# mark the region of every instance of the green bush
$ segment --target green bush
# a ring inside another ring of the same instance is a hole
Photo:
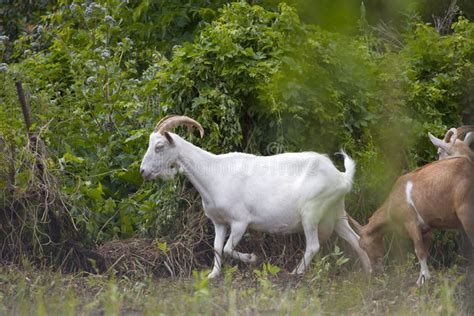
[[[288,151],[312,150],[331,154],[344,147],[358,163],[355,189],[348,201],[348,211],[364,222],[385,197],[393,180],[403,172],[435,159],[435,150],[425,137],[428,130],[440,136],[450,127],[460,125],[472,112],[472,96],[474,24],[460,16],[449,35],[439,35],[432,26],[414,21],[399,34],[397,46],[362,23],[359,35],[343,35],[300,22],[297,10],[284,3],[272,10],[242,2],[215,2],[208,8],[207,1],[167,2],[105,0],[95,2],[62,0],[34,31],[19,38],[14,44],[13,53],[18,62],[0,65],[0,74],[5,87],[0,93],[0,143],[0,161],[7,166],[25,142],[20,112],[13,82],[21,79],[30,94],[34,123],[33,130],[40,133],[50,152],[50,169],[60,177],[61,189],[73,202],[70,212],[91,242],[96,243],[116,237],[171,235],[179,233],[189,204],[196,204],[195,195],[184,177],[171,182],[143,183],[138,171],[141,158],[147,146],[147,137],[157,120],[164,115],[174,113],[195,117],[205,127],[206,135],[203,139],[187,135],[189,140],[210,151],[219,153],[237,150],[265,155]],[[1,168],[0,186],[4,191],[11,172],[11,168]],[[17,172],[14,182],[17,190],[29,184],[21,182],[21,172]],[[4,206],[15,198],[5,191],[0,200]]]

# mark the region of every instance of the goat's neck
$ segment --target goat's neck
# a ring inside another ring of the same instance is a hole
[[[179,137],[174,137],[176,146],[179,146],[179,151],[177,163],[183,172],[200,194],[204,202],[211,202],[211,184],[209,180],[213,178],[212,171],[213,171],[212,167],[215,166],[215,155],[206,151]]]
[[[389,220],[388,215],[387,201],[380,208],[376,210],[372,216],[370,217],[369,222],[366,226],[365,229],[367,234],[372,236],[375,237],[383,234],[383,230],[384,230]]]

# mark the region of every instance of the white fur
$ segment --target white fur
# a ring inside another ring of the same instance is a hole
[[[424,283],[430,279],[431,279],[431,275],[429,271],[426,258],[418,260],[420,261],[420,273],[416,283],[418,287],[421,287]]]
[[[417,208],[412,198],[413,181],[407,181],[406,188],[406,198],[407,202],[412,208],[415,211],[417,219],[418,226],[419,226],[425,229],[430,227],[425,223],[425,222],[422,217]]]
[[[248,228],[271,233],[288,233],[304,231],[306,239],[306,250],[303,258],[293,272],[302,274],[319,248],[318,229],[331,232],[335,229],[339,235],[350,243],[360,256],[365,269],[370,272],[370,263],[366,253],[358,245],[358,237],[348,224],[344,208],[344,196],[351,190],[352,180],[355,170],[355,163],[344,153],[346,173],[339,172],[328,157],[314,152],[290,153],[264,157],[241,153],[234,153],[215,155],[197,147],[171,132],[172,144],[160,133],[153,133],[150,137],[149,147],[142,161],[141,168],[142,175],[149,180],[159,176],[167,179],[171,177],[179,170],[185,174],[201,195],[205,213],[213,222],[216,234],[214,243],[215,257],[213,269],[209,276],[211,278],[219,275],[221,268],[221,257],[222,253],[247,262],[256,262],[256,255],[237,252],[234,248]],[[229,227],[230,235],[224,247],[224,240]]]

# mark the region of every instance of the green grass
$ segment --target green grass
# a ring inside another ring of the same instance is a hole
[[[359,270],[347,268],[345,264],[339,265],[324,259],[316,261],[304,277],[294,277],[272,265],[263,265],[259,267],[232,267],[228,265],[221,278],[208,282],[205,271],[195,272],[192,277],[183,279],[131,279],[100,275],[68,275],[44,270],[40,271],[29,268],[20,269],[15,266],[4,266],[0,268],[0,313],[11,315],[79,315],[100,314],[111,315],[126,314],[165,315],[197,314],[212,315],[261,314],[294,315],[335,314],[389,314],[456,315],[469,313],[468,305],[472,298],[472,291],[468,292],[461,269],[456,267],[433,271],[434,278],[420,290],[414,285],[418,272],[415,266],[409,262],[403,265],[389,267],[387,272],[367,280]]]

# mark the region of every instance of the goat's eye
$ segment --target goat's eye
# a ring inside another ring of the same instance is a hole
[[[157,153],[161,151],[163,149],[164,145],[158,144],[160,145],[156,145],[155,148],[155,153]]]

